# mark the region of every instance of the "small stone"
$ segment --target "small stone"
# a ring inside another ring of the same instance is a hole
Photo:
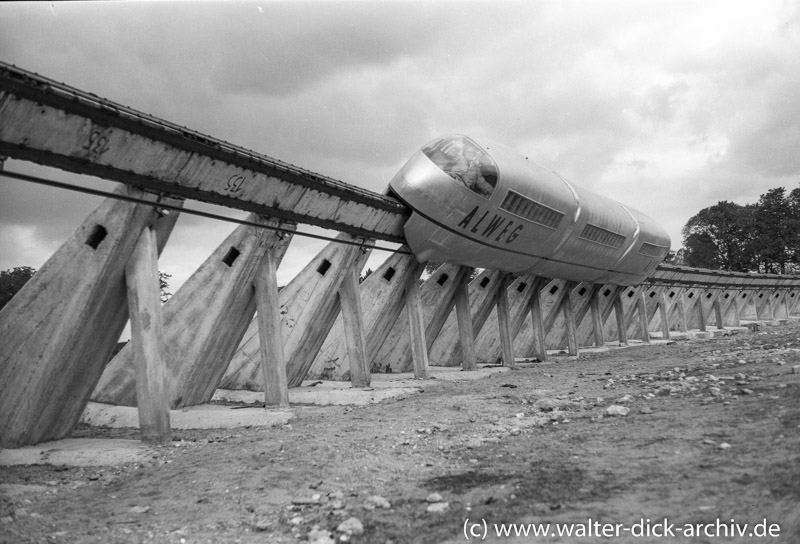
[[[367,498],[365,502],[365,506],[369,509],[382,508],[391,508],[390,502],[386,499],[378,495],[374,495]]]
[[[630,409],[626,407],[618,405],[613,405],[608,407],[605,411],[607,415],[612,416],[627,416],[630,411]]]
[[[731,445],[725,442],[722,443],[718,445],[719,449],[726,450],[731,448]]]
[[[131,513],[138,514],[142,514],[148,512],[151,508],[148,506],[133,506],[135,507],[131,507],[128,511]]]
[[[441,494],[437,493],[433,492],[435,493],[430,493],[426,498],[426,502],[431,503],[443,502],[443,498]]]
[[[312,529],[307,535],[308,541],[313,544],[335,544],[335,540],[334,540],[330,531],[319,529]]]
[[[338,491],[333,491],[328,493],[328,497],[333,500],[339,500],[344,499],[344,493],[341,491],[336,490]]]
[[[512,428],[510,431],[510,435],[513,436],[517,436],[521,434],[521,430],[518,428]]]
[[[645,406],[640,409],[640,413],[645,414],[650,414],[653,412],[652,408]]]
[[[364,531],[363,523],[359,519],[355,517],[351,517],[346,520],[340,523],[337,527],[337,531],[344,533],[348,535],[361,535]]]
[[[619,404],[620,403],[626,403],[631,402],[634,400],[632,396],[629,393],[618,399]]]
[[[439,502],[431,504],[427,507],[427,512],[432,513],[442,513],[446,511],[449,507],[449,502]]]
[[[792,367],[792,373],[795,374],[800,374],[800,365],[796,365]]]
[[[302,516],[296,516],[292,518],[291,517],[290,523],[293,525],[299,525],[303,523],[304,519]]]
[[[755,392],[752,390],[747,388],[743,388],[740,390],[742,394],[747,395],[751,395]]]
[[[315,494],[311,497],[305,497],[297,498],[292,500],[292,504],[300,506],[305,505],[310,505],[319,504],[321,498],[320,494]]]
[[[3,516],[5,517],[0,517],[0,524],[5,524],[12,523],[14,520],[12,516]]]

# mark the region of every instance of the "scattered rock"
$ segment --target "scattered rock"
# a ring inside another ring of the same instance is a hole
[[[307,535],[308,541],[313,544],[335,544],[335,540],[334,540],[330,531],[319,529],[312,529]]]
[[[743,388],[740,390],[743,395],[751,395],[755,392],[752,390],[747,388]]]
[[[427,512],[432,513],[442,513],[446,511],[449,507],[449,502],[435,502],[437,503],[430,504],[427,508]]]
[[[142,514],[147,512],[150,511],[151,507],[147,506],[133,506],[135,507],[131,507],[128,511],[129,513],[138,514]]]
[[[357,517],[351,517],[346,520],[340,523],[337,528],[337,531],[344,533],[348,535],[359,535],[364,532],[364,528],[362,523]]]
[[[292,504],[300,506],[307,505],[314,505],[320,503],[321,495],[319,494],[315,494],[310,497],[305,497],[297,498],[292,500]]]
[[[640,413],[645,414],[650,414],[654,411],[649,407],[645,406],[640,409]]]
[[[367,498],[364,505],[367,509],[371,510],[377,508],[391,508],[390,502],[386,499],[378,495],[374,495]]]
[[[731,445],[725,442],[719,444],[719,449],[726,450],[731,448]]]
[[[800,372],[800,365],[796,365],[792,367],[792,373],[795,374],[799,374]]]
[[[630,411],[630,409],[626,407],[618,405],[613,405],[608,407],[605,411],[607,415],[612,416],[627,416]]]
[[[617,401],[617,402],[622,403],[628,403],[633,401],[634,400],[632,396],[630,394],[626,394]]]
[[[437,493],[431,493],[426,497],[426,501],[429,503],[433,503],[442,502],[443,498],[441,494]]]

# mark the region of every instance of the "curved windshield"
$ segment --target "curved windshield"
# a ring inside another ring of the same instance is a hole
[[[429,159],[455,180],[460,182],[476,193],[488,198],[492,193],[497,184],[498,173],[496,164],[486,152],[474,142],[465,136],[454,136],[437,140],[425,146],[422,150]]]

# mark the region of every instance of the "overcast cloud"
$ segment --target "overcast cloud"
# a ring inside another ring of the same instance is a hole
[[[754,202],[771,187],[783,186],[790,190],[800,183],[800,14],[797,1],[588,1],[468,2],[16,3],[0,4],[0,60],[262,153],[379,192],[412,153],[433,137],[457,132],[504,143],[579,184],[640,209],[668,228],[674,250],[681,245],[680,229],[692,215],[720,200]],[[0,180],[0,270],[22,265],[39,267],[100,200],[5,179]],[[180,284],[232,229],[232,225],[183,216],[159,265]],[[323,243],[297,238],[278,277],[284,284]],[[83,178],[7,160],[8,170],[40,172],[65,181]],[[105,182],[90,179],[83,184],[106,186]]]

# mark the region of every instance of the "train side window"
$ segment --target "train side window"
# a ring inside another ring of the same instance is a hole
[[[422,150],[429,159],[452,178],[483,197],[489,198],[497,185],[498,171],[496,164],[490,156],[478,145],[470,139],[464,136],[455,136],[437,140],[425,146]]]

